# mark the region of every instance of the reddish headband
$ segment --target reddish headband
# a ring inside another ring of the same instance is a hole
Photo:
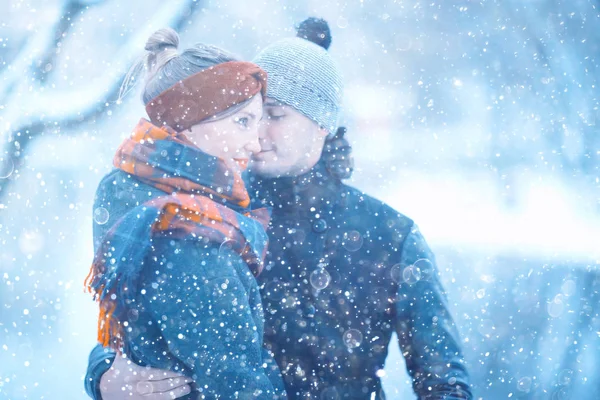
[[[250,98],[260,92],[265,100],[267,84],[267,73],[251,62],[227,62],[210,67],[191,76],[177,83],[160,94],[149,102],[146,106],[146,110],[153,124],[160,126],[166,125],[179,132],[187,129],[200,122]]]

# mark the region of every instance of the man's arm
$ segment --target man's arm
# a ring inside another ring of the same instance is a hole
[[[102,399],[100,391],[100,381],[103,374],[110,369],[115,357],[115,352],[108,348],[105,348],[98,344],[90,353],[87,372],[85,378],[85,389],[87,393],[92,399],[97,400]]]
[[[434,400],[443,399],[453,400],[473,398],[469,386],[469,378],[465,365],[460,344],[459,335],[449,310],[445,293],[440,281],[438,270],[434,256],[417,227],[413,226],[404,243],[401,256],[402,271],[396,306],[396,329],[402,353],[405,355],[407,368],[413,380],[413,389],[420,399]]]

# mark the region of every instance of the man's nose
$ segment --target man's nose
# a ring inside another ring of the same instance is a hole
[[[265,138],[267,134],[268,124],[268,120],[267,118],[263,118],[263,119],[259,121],[258,126],[258,135],[260,139],[264,139]]]

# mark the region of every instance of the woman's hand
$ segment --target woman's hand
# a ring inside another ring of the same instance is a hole
[[[153,400],[174,399],[182,397],[190,393],[191,388],[189,384],[193,382],[191,378],[183,376],[172,371],[143,367],[136,364],[119,354],[116,357],[110,369],[102,375],[100,382],[100,388],[101,398],[104,400],[126,399],[131,400]]]

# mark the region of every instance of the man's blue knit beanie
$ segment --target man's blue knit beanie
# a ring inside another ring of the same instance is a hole
[[[281,40],[272,44],[264,49],[252,60],[268,73],[267,96],[275,99],[292,107],[316,122],[333,136],[337,128],[341,105],[343,87],[340,70],[329,54],[327,50],[331,42],[331,35],[327,22],[321,19],[309,18],[300,24],[298,31],[298,37]]]

